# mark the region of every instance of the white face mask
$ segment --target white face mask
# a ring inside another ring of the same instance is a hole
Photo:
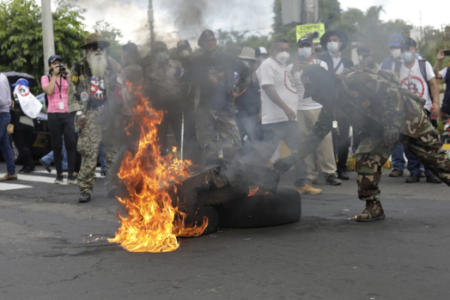
[[[405,63],[411,63],[414,59],[414,54],[413,56],[412,52],[407,51],[402,54],[402,57]]]
[[[339,46],[338,42],[328,42],[327,44],[327,48],[329,52],[335,53],[339,51]]]
[[[392,48],[390,52],[393,58],[399,58],[401,55],[401,49],[395,48],[393,50]]]
[[[290,58],[290,54],[286,51],[285,51],[278,53],[275,58],[279,63],[283,65],[287,65],[288,62]]]
[[[310,47],[306,47],[302,48],[299,48],[298,51],[298,56],[301,58],[307,59],[311,57],[312,53],[312,48]]]

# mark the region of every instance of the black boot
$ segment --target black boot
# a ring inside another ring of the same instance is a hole
[[[80,195],[79,199],[78,200],[79,203],[86,203],[90,201],[91,201],[91,195],[88,193],[82,192]]]

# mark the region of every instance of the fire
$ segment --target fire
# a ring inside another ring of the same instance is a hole
[[[138,102],[134,109],[134,117],[129,123],[126,129],[127,134],[130,135],[131,128],[140,127],[140,138],[135,153],[127,152],[122,162],[118,176],[126,186],[129,196],[124,198],[117,198],[127,211],[127,216],[118,215],[121,224],[114,238],[107,240],[113,243],[120,243],[122,247],[131,252],[169,252],[174,251],[180,246],[176,236],[198,236],[202,234],[208,225],[208,221],[206,217],[200,226],[186,227],[184,222],[187,215],[174,206],[180,199],[173,199],[173,195],[176,195],[176,185],[189,175],[188,168],[191,162],[178,160],[173,152],[165,156],[161,156],[160,147],[158,143],[158,125],[162,123],[163,113],[152,108],[149,101],[141,95],[141,89],[137,90],[136,95]],[[176,148],[172,149],[176,153]]]
[[[259,187],[257,186],[255,187],[249,187],[249,190],[248,197],[252,197],[259,191]]]

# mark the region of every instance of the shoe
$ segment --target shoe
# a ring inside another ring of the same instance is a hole
[[[313,187],[311,184],[306,184],[303,186],[296,187],[296,190],[301,194],[306,194],[317,195],[322,193],[322,190],[318,188]]]
[[[439,184],[443,182],[440,179],[434,175],[431,175],[426,177],[426,182],[429,183]]]
[[[354,217],[355,222],[371,222],[385,219],[385,216],[384,211],[381,205],[380,201],[366,201],[366,206],[362,213]]]
[[[79,203],[86,203],[90,201],[91,201],[91,195],[87,193],[82,192],[80,195],[80,196],[78,200]]]
[[[337,175],[338,173],[337,177],[342,180],[348,180],[350,179],[346,172],[344,171],[338,171]]]
[[[40,163],[48,173],[51,173],[51,169],[50,165],[46,164],[41,158],[39,161]]]
[[[64,179],[62,175],[57,175],[57,176],[54,182],[56,184],[64,185]]]
[[[34,167],[24,167],[20,169],[19,172],[21,174],[28,174],[33,172],[34,171]]]
[[[410,175],[412,176],[408,176],[405,181],[407,183],[416,183],[420,182],[420,176],[416,176]]]
[[[403,175],[403,170],[393,169],[389,175],[387,176],[392,177],[402,177]]]
[[[102,171],[100,172],[101,176],[106,177],[107,174],[106,171]]]
[[[77,177],[73,175],[69,175],[71,176],[68,176],[67,183],[70,184],[75,184],[79,183],[77,181]]]
[[[331,174],[326,177],[326,183],[330,185],[337,186],[342,184],[342,181],[338,179],[336,175],[335,174]]]
[[[4,176],[0,178],[0,182],[5,181],[17,180],[18,178],[17,174],[5,174]]]
[[[427,177],[426,176],[425,171],[421,171],[420,173],[420,177],[423,178]]]

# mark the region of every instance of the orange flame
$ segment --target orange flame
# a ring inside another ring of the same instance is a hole
[[[249,190],[248,197],[252,197],[259,191],[259,187],[257,186],[255,187],[249,187]]]
[[[134,115],[126,129],[126,133],[130,136],[130,129],[138,125],[140,129],[140,137],[137,148],[136,153],[127,152],[122,162],[118,176],[126,186],[129,197],[116,199],[126,208],[128,215],[124,216],[118,215],[121,224],[114,238],[107,240],[113,243],[120,243],[122,247],[131,252],[167,252],[174,251],[180,246],[176,236],[200,236],[209,224],[206,216],[200,226],[186,227],[185,222],[186,214],[182,212],[175,206],[171,195],[176,195],[176,185],[189,175],[188,167],[192,164],[188,161],[181,161],[175,157],[173,153],[164,156],[160,156],[160,147],[158,143],[158,125],[162,123],[163,113],[152,108],[149,101],[141,95],[141,88],[136,93],[138,103],[134,109]],[[129,89],[134,87],[128,84]],[[179,203],[177,197],[175,203]]]

